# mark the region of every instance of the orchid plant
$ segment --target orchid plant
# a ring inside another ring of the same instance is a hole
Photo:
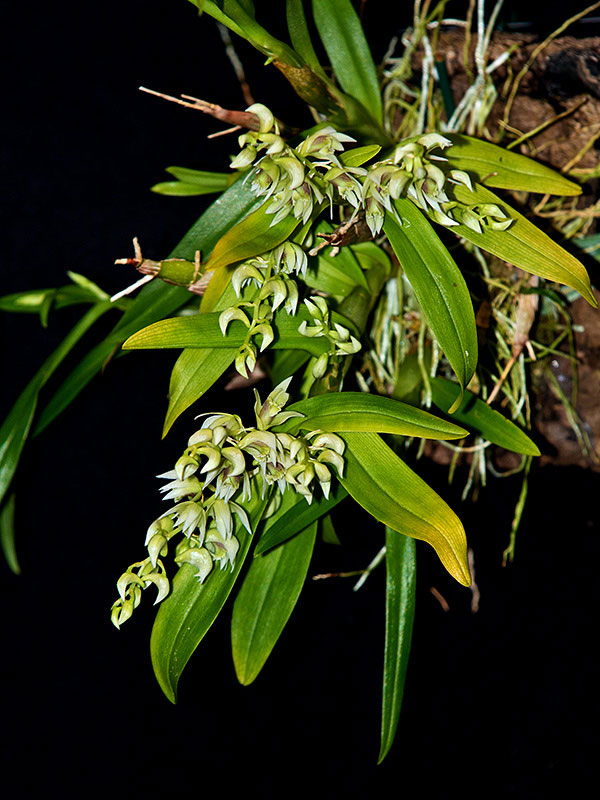
[[[163,499],[175,503],[147,527],[145,556],[120,575],[111,617],[118,628],[129,619],[149,587],[156,587],[159,607],[151,638],[152,663],[163,691],[174,702],[182,670],[234,590],[232,617],[233,656],[239,681],[247,685],[259,674],[289,619],[304,582],[318,535],[333,528],[331,512],[340,502],[358,502],[380,526],[387,577],[386,628],[380,761],[391,748],[399,716],[414,618],[416,539],[431,545],[450,574],[465,587],[471,584],[464,527],[445,501],[404,462],[413,440],[464,440],[467,436],[517,452],[527,463],[540,452],[526,431],[530,423],[522,408],[493,409],[500,380],[479,365],[474,303],[480,303],[465,279],[464,259],[487,252],[513,266],[517,294],[528,287],[520,270],[571,288],[597,306],[584,266],[492,190],[576,196],[579,185],[536,162],[443,124],[430,128],[426,100],[407,131],[401,102],[390,102],[390,91],[404,80],[406,59],[389,70],[377,69],[351,0],[312,0],[312,21],[331,66],[323,66],[311,39],[307,2],[285,2],[290,44],[275,38],[258,21],[252,0],[194,0],[200,11],[254,46],[277,67],[312,110],[316,125],[303,132],[280,122],[266,105],[253,102],[243,113],[212,106],[214,115],[240,126],[239,152],[222,174],[171,167],[176,180],[153,187],[162,194],[199,195],[217,191],[220,195],[164,261],[145,260],[136,239],[134,257],[119,259],[145,276],[112,298],[82,276],[72,274],[72,285],[50,292],[30,291],[2,298],[2,309],[48,314],[51,308],[85,302],[91,307],[22,393],[0,431],[3,546],[9,563],[17,564],[10,522],[13,478],[29,433],[43,430],[64,410],[116,350],[169,348],[180,351],[173,367],[163,434],[191,406],[202,418],[173,469],[161,475]],[[231,369],[244,391],[266,376],[273,387],[264,401],[255,388],[254,421],[204,408],[203,395]],[[37,408],[40,391],[83,333],[105,312],[117,308],[122,315],[110,334],[83,357],[42,408]],[[442,16],[444,3],[416,24],[421,35]],[[440,74],[430,73],[432,100],[438,103]]]

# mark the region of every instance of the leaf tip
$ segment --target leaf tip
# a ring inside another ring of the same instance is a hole
[[[158,682],[165,696],[173,705],[177,705],[177,685],[171,685],[170,681],[162,679],[163,678],[156,673],[155,674]]]
[[[445,565],[452,576],[462,585],[468,588],[472,585],[472,578],[468,562],[465,541],[465,546],[463,552],[456,554],[456,560],[453,569],[448,569],[448,565]]]
[[[135,349],[136,345],[135,344],[136,335],[138,334],[134,334],[124,341],[122,345],[122,349],[126,350],[129,349]]]
[[[454,401],[448,410],[447,414],[452,414],[457,411],[461,404],[464,396],[464,390],[461,385],[459,392],[456,397]]]

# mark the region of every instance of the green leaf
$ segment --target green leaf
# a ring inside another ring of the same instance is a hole
[[[367,242],[351,245],[350,248],[357,258],[361,266],[364,270],[375,269],[379,269],[383,275],[387,275],[391,273],[392,268],[390,260],[384,250],[372,242]]]
[[[178,181],[199,186],[204,188],[209,192],[223,192],[239,177],[239,173],[215,172],[211,172],[196,170],[188,168],[172,166],[165,170],[175,177]]]
[[[356,286],[356,282],[341,269],[341,264],[335,264],[336,259],[328,258],[319,253],[319,257],[315,259],[308,269],[305,275],[304,281],[308,287],[329,294],[338,299],[344,299],[353,291]]]
[[[152,281],[141,290],[128,310],[110,334],[84,357],[59,388],[41,413],[33,435],[38,434],[69,405],[79,393],[101,370],[128,337],[145,326],[172,313],[190,300],[190,294],[185,289],[168,286],[161,281]],[[229,187],[226,193],[211,205],[182,239],[170,256],[193,261],[197,249],[205,254],[210,252],[222,235],[250,212],[258,202],[241,180]]]
[[[406,674],[410,652],[415,609],[416,581],[416,549],[414,540],[386,527],[386,625],[383,682],[381,744],[378,763],[382,762],[392,745],[396,731],[403,697]]]
[[[349,0],[313,0],[313,12],[316,26],[338,81],[344,91],[359,101],[378,123],[382,121],[382,104],[376,69],[371,54],[360,20]]]
[[[359,167],[373,158],[381,151],[381,146],[376,144],[372,144],[355,148],[345,151],[340,154],[340,160],[343,165],[349,167]]]
[[[54,289],[42,289],[16,293],[0,297],[0,310],[13,313],[27,313],[40,314],[45,305],[50,301],[50,305],[57,309],[78,304],[96,303],[100,298],[95,293],[77,285],[66,285],[66,286]]]
[[[505,231],[487,229],[481,234],[463,225],[452,226],[451,230],[468,241],[515,266],[546,279],[567,285],[576,290],[595,308],[598,304],[592,292],[588,275],[581,263],[520,214],[494,194],[480,185],[476,185],[473,192],[463,186],[454,186],[451,193],[458,201],[466,204],[483,203],[492,203],[497,205],[515,222]]]
[[[454,439],[466,436],[469,432],[462,428],[437,417],[423,410],[390,398],[361,392],[341,392],[315,396],[290,405],[288,409],[306,415],[301,419],[295,418],[284,424],[285,430],[320,430],[332,432],[351,431],[363,431],[411,436],[433,439]]]
[[[271,250],[290,238],[300,222],[291,214],[273,226],[274,215],[266,213],[269,203],[264,203],[222,236],[217,243],[206,265],[206,270],[214,270],[236,262],[248,259],[258,254]]]
[[[174,175],[178,180],[158,183],[151,187],[152,192],[172,196],[196,196],[214,193],[222,193],[239,177],[235,174],[227,173],[207,172],[178,167],[170,167],[166,171]]]
[[[216,2],[212,0],[189,0],[193,5],[197,6],[200,13],[205,12],[214,18],[215,20],[231,30],[241,37],[247,39],[248,37],[239,25],[234,22],[231,18],[220,9]]]
[[[179,181],[168,181],[166,182],[159,182],[151,187],[151,191],[155,193],[167,196],[200,196],[217,192],[222,192],[224,188],[217,188],[203,187],[196,184],[187,183]]]
[[[269,553],[255,558],[252,562],[234,603],[231,627],[232,652],[237,677],[241,684],[247,685],[253,682],[261,670],[279,638],[296,604],[306,577],[316,539],[317,523],[313,523],[295,537]]]
[[[14,523],[15,501],[15,495],[13,492],[0,507],[0,544],[7,563],[12,572],[17,575],[21,575],[21,568],[19,563],[15,546],[15,528]]]
[[[323,543],[331,544],[339,546],[341,543],[336,531],[331,514],[328,514],[320,519],[320,531]]]
[[[552,169],[525,156],[508,150],[493,143],[460,134],[443,134],[454,143],[445,152],[451,167],[466,171],[486,186],[554,195],[573,196],[581,194],[581,187]]]
[[[308,286],[338,297],[345,298],[358,285],[368,290],[367,282],[358,260],[350,247],[341,247],[336,256],[331,255],[332,247],[327,247],[320,251],[317,259],[312,259],[311,264],[306,274],[305,281]],[[315,234],[331,234],[334,230],[332,225],[325,221],[321,221],[317,227]]]
[[[460,583],[468,587],[471,581],[468,567],[466,537],[461,522],[448,505],[387,446],[378,434],[346,432],[339,434],[346,443],[344,457],[346,468],[342,483],[347,492],[372,516],[394,530],[417,539],[427,541],[435,550],[445,568]]]
[[[171,702],[176,703],[178,682],[185,666],[218,615],[231,591],[243,564],[251,543],[251,538],[236,516],[234,532],[240,543],[233,570],[214,568],[204,583],[200,584],[195,576],[197,570],[190,565],[184,565],[174,577],[172,592],[161,604],[152,630],[150,646],[153,667],[157,679],[164,693]],[[260,490],[255,485],[252,500],[244,505],[254,531],[268,503],[269,493],[261,501]]]
[[[23,391],[0,428],[0,504],[9,487],[17,467],[21,453],[30,431],[37,405],[39,392],[55,370],[79,340],[96,321],[101,316],[112,308],[110,303],[104,302],[93,305],[73,328],[61,343],[43,364]]]
[[[163,438],[166,436],[176,419],[205,393],[221,376],[233,361],[237,353],[237,349],[186,349],[180,355],[173,368],[170,381],[169,394],[169,404],[163,428]]]
[[[334,482],[328,500],[323,496],[314,497],[310,506],[302,496],[289,489],[284,494],[280,508],[266,521],[254,552],[255,556],[262,554],[288,540],[330,511],[346,497],[347,493],[339,482]]]
[[[293,48],[303,60],[308,67],[322,78],[326,79],[325,73],[318,59],[313,46],[307,24],[303,6],[303,0],[286,0],[286,15],[288,30]]]
[[[300,66],[300,60],[293,50],[287,45],[269,34],[266,29],[257,23],[254,16],[254,11],[248,0],[224,0],[218,3],[211,0],[190,0],[193,4],[242,37],[246,39],[257,49],[268,56],[296,66]]]
[[[270,371],[270,377],[273,385],[275,386],[288,377],[299,372],[311,356],[304,351],[296,350],[279,350],[273,352],[273,360]]]
[[[489,441],[511,451],[525,455],[539,456],[540,452],[538,448],[526,434],[516,425],[471,392],[466,390],[459,406],[453,413],[453,418],[462,423]],[[431,378],[432,399],[436,406],[446,413],[460,395],[460,390],[457,384],[442,378]]]
[[[204,394],[225,371],[235,358],[238,349],[187,349],[182,352],[175,364],[171,374],[169,392],[169,404],[163,429],[163,439],[177,418]],[[202,300],[200,313],[206,313],[207,309],[221,311],[237,301],[231,282],[229,271],[226,267],[213,276]],[[246,290],[245,295],[249,300],[256,290]]]
[[[397,257],[414,291],[429,326],[451,365],[463,390],[471,379],[477,364],[477,337],[473,307],[468,289],[461,273],[449,253],[419,210],[409,200],[401,198],[394,202],[402,225],[391,214],[386,213],[384,230]]]
[[[139,331],[128,339],[123,345],[123,349],[184,348],[196,348],[201,349],[216,348],[237,349],[243,345],[248,330],[242,322],[235,320],[229,324],[226,334],[222,334],[219,324],[219,312],[188,317],[179,317],[159,321]],[[311,338],[298,334],[298,327],[301,321],[312,321],[307,309],[300,309],[294,318],[284,312],[276,313],[272,326],[276,337],[269,347],[276,349],[300,349],[317,356],[329,349],[329,343],[324,337]]]
[[[327,247],[320,251],[319,257],[328,263],[330,269],[351,280],[353,285],[359,285],[366,289],[370,288],[369,287],[359,262],[351,247],[340,247],[338,252],[335,256],[331,255],[332,248]],[[334,230],[333,226],[326,222],[321,222],[315,232],[329,234]]]
[[[42,385],[36,376],[21,394],[14,405],[0,428],[0,504],[8,490],[17,468],[22,450],[28,437],[37,406],[38,395]]]

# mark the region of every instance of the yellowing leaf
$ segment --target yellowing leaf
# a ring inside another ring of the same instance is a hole
[[[511,151],[489,142],[459,134],[445,134],[454,144],[443,153],[448,159],[451,167],[466,171],[476,178],[478,182],[486,186],[555,195],[574,196],[581,194],[581,187],[550,168],[527,157]]]
[[[244,342],[248,329],[242,322],[235,320],[229,324],[224,336],[219,325],[219,312],[213,312],[189,317],[179,317],[159,321],[139,331],[128,339],[123,345],[124,349],[195,348],[203,350],[212,348],[219,349],[238,349]],[[301,349],[317,356],[326,351],[329,345],[324,337],[311,338],[298,333],[298,327],[301,321],[312,321],[307,309],[301,308],[293,318],[285,312],[276,313],[272,326],[276,337],[269,347],[276,349]]]
[[[452,226],[451,231],[513,265],[546,279],[568,285],[577,291],[595,308],[598,304],[592,292],[588,274],[581,263],[523,216],[505,203],[493,193],[477,184],[472,192],[465,186],[454,186],[452,192],[456,199],[465,204],[489,203],[498,205],[514,222],[509,228],[503,231],[486,228],[483,233],[476,232],[464,225]]]
[[[291,214],[273,226],[274,215],[265,213],[270,203],[263,204],[223,235],[216,244],[209,259],[205,265],[206,271],[214,270],[265,252],[274,248],[290,238],[301,221]]]
[[[344,455],[346,467],[342,483],[347,492],[372,516],[394,530],[416,539],[424,540],[433,547],[445,568],[460,583],[468,587],[471,582],[467,559],[467,545],[464,529],[459,519],[444,501],[391,450],[376,433],[351,433],[338,433],[346,443]]]

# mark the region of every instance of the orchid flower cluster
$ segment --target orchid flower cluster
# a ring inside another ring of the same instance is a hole
[[[325,299],[319,296],[315,296],[310,299],[305,299],[304,303],[312,319],[311,325],[306,320],[300,323],[298,330],[300,334],[311,338],[324,337],[331,343],[328,351],[321,354],[312,367],[312,374],[315,379],[321,378],[326,372],[332,358],[353,355],[361,349],[360,341],[353,336],[348,329],[337,323],[331,324],[329,307]]]
[[[462,224],[481,234],[486,227],[496,230],[506,230],[512,221],[496,203],[481,203],[470,205],[454,200],[448,195],[448,184],[463,185],[472,190],[470,175],[461,169],[445,169],[448,159],[431,151],[443,150],[452,145],[451,140],[437,133],[428,133],[397,146],[390,157],[367,168],[343,166],[338,157],[345,144],[356,140],[329,127],[325,127],[309,136],[295,148],[290,148],[279,134],[279,129],[271,112],[260,103],[247,108],[260,119],[260,131],[246,133],[238,138],[242,152],[231,162],[231,167],[241,169],[256,163],[251,188],[254,193],[271,201],[266,211],[274,216],[273,225],[292,213],[306,223],[312,214],[315,199],[320,204],[326,197],[332,206],[334,200],[349,204],[357,212],[364,209],[367,225],[375,238],[383,227],[385,211],[396,214],[391,201],[405,195],[439,224],[450,227]],[[266,154],[255,162],[256,158],[263,149]]]
[[[467,172],[457,169],[444,169],[445,157],[431,152],[436,149],[443,150],[452,145],[452,141],[437,133],[428,133],[396,147],[391,158],[377,163],[368,172],[364,181],[362,198],[368,224],[373,236],[377,235],[383,226],[385,210],[395,213],[390,200],[405,196],[440,224],[449,227],[464,224],[480,234],[485,226],[504,231],[512,222],[497,204],[477,204],[470,206],[451,200],[447,193],[447,184],[463,185],[472,190],[471,178]]]
[[[159,589],[155,604],[160,602],[169,594],[170,584],[161,558],[167,556],[172,538],[180,536],[174,560],[177,565],[189,564],[196,568],[196,577],[203,583],[217,562],[222,570],[228,565],[233,568],[240,542],[234,534],[234,515],[251,536],[252,530],[243,504],[252,498],[253,489],[262,484],[262,497],[275,483],[282,495],[288,488],[303,496],[310,505],[313,498],[315,481],[325,497],[329,497],[334,468],[339,477],[343,476],[345,443],[333,433],[316,431],[294,435],[271,430],[302,414],[283,410],[290,397],[287,391],[292,377],[276,386],[263,403],[255,389],[255,427],[244,427],[239,416],[231,414],[208,414],[200,428],[189,439],[188,446],[171,471],[157,476],[169,482],[160,490],[166,500],[175,500],[176,504],[151,524],[146,535],[147,558],[130,566],[117,582],[119,597],[112,607],[111,618],[117,628],[129,618],[141,601],[142,590],[154,584]]]
[[[281,306],[285,312],[292,316],[296,314],[299,295],[297,284],[289,275],[293,273],[304,277],[307,266],[307,256],[303,249],[295,243],[286,242],[276,249],[247,261],[236,269],[232,277],[232,284],[237,296],[241,298],[244,287],[250,283],[259,291],[252,299],[240,299],[238,303],[224,310],[218,319],[223,336],[233,319],[242,322],[247,327],[247,334],[234,362],[236,370],[244,377],[255,368],[258,354],[264,351],[274,339],[274,333],[271,325],[275,311]],[[329,306],[324,298],[316,296],[303,301],[314,322],[302,321],[298,327],[298,333],[309,338],[324,337],[330,341],[330,350],[321,354],[312,367],[313,378],[318,379],[324,375],[332,357],[352,355],[361,349],[360,342],[343,326],[338,323],[331,324]],[[262,336],[259,349],[252,340],[254,336]]]
[[[286,242],[273,250],[244,262],[235,270],[231,282],[239,301],[222,312],[219,318],[221,330],[224,336],[229,325],[234,319],[242,322],[247,327],[247,334],[234,362],[236,370],[244,377],[255,368],[258,352],[262,352],[273,341],[274,335],[271,323],[275,312],[280,306],[291,316],[296,314],[299,296],[297,283],[289,274],[305,275],[308,262],[306,254],[300,245],[290,242]],[[242,299],[242,291],[246,285],[251,285],[259,291],[252,299]],[[259,350],[253,342],[254,336],[262,336]]]
[[[246,110],[258,116],[260,126],[258,131],[249,131],[239,137],[238,142],[242,150],[229,166],[235,169],[245,169],[254,163],[256,167],[252,174],[251,190],[258,196],[263,196],[269,203],[266,212],[274,215],[272,226],[291,214],[306,224],[312,215],[315,204],[319,205],[327,199],[333,204],[336,188],[342,199],[358,208],[362,186],[355,176],[365,176],[366,169],[343,167],[336,154],[344,150],[344,143],[356,141],[352,137],[337,131],[332,126],[325,127],[310,135],[296,148],[290,147],[279,134],[279,128],[270,110],[261,104],[253,104]],[[264,151],[263,155],[256,161],[257,156]]]

